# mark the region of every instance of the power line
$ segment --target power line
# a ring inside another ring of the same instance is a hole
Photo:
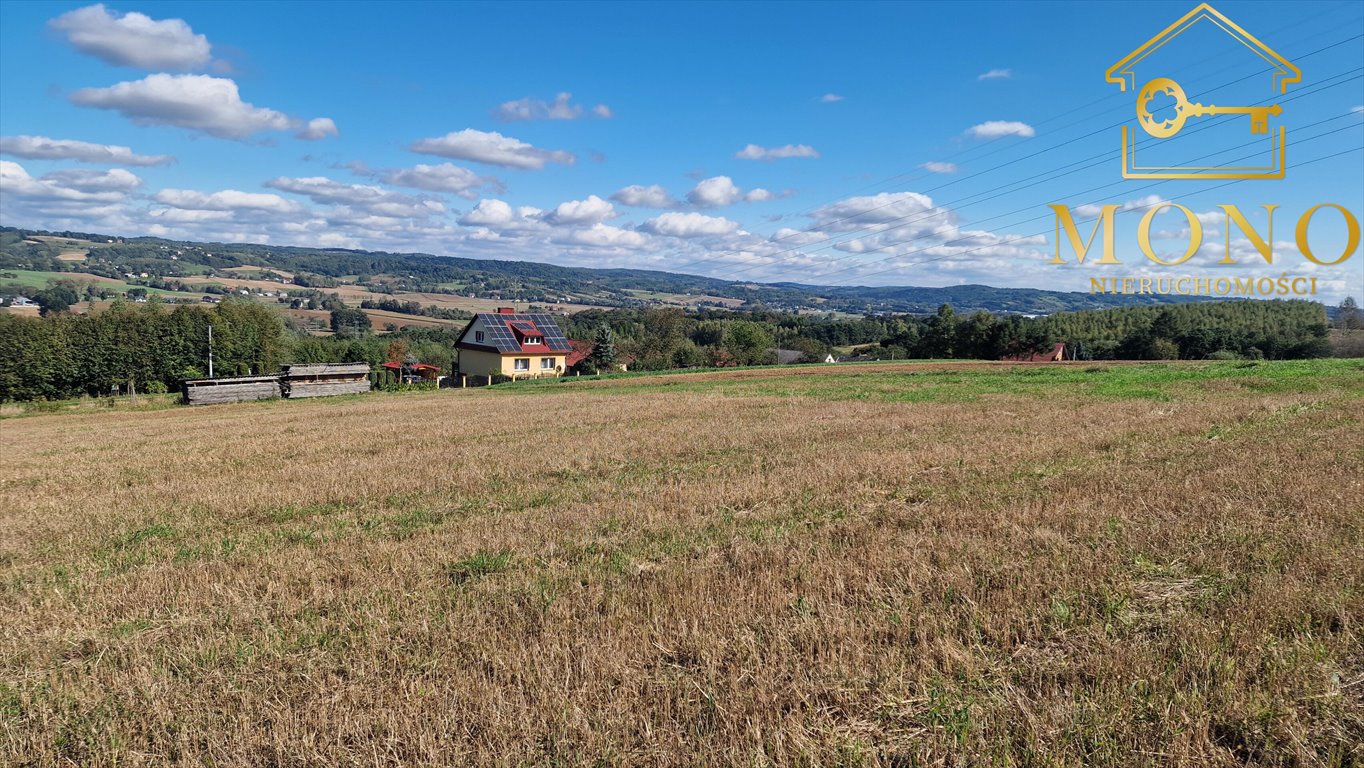
[[[1060,142],[995,166],[960,177],[928,189],[923,193],[934,192],[969,179],[975,178],[1036,157],[1062,147],[1070,146],[1075,142],[1098,135],[1124,125],[1125,120],[1099,129],[1083,135]],[[803,234],[807,234],[814,231],[820,227],[824,227],[856,219],[878,210],[888,207],[895,204],[891,202],[871,207],[857,213],[827,222],[812,226],[785,236],[768,241],[779,242]],[[1359,39],[1364,35],[1355,35],[1327,45],[1297,57],[1299,61]],[[734,251],[727,251],[715,255],[693,260],[673,268],[678,271],[685,270],[696,265],[715,261],[734,254]],[[1214,89],[1227,87],[1251,78],[1261,76],[1262,72],[1238,78],[1214,87]],[[799,249],[809,244],[802,244],[789,249],[783,250],[771,255],[777,255]],[[806,213],[815,210],[822,206],[811,209],[807,209]],[[1329,80],[1341,75],[1335,75]],[[1007,147],[997,151],[1004,151]]]
[[[957,210],[1015,193],[1026,188],[1053,181],[1111,161],[1112,151],[1104,152],[1072,163],[1055,170],[1072,169],[1038,179],[1015,181],[983,191],[959,200],[946,202],[933,208],[877,222],[878,225],[902,222],[893,226],[867,227],[827,237],[820,241],[778,251],[769,256],[792,255],[758,264],[748,265],[738,269],[710,276],[714,279],[723,279],[755,269],[766,268],[814,253],[832,248],[861,236],[860,232],[868,230],[867,237],[893,231],[940,216],[943,209]],[[1283,103],[1315,94],[1362,77],[1359,73],[1364,67],[1333,76],[1327,79],[1345,78],[1338,82],[1319,85],[1313,89],[1279,101]],[[1228,117],[1224,119],[1216,119],[1185,133],[1191,134],[1210,129],[1236,118]],[[1304,126],[1300,129],[1312,128],[1325,122],[1351,116],[1347,113]],[[1015,213],[1016,211],[978,220],[978,224]],[[1207,159],[1228,150],[1224,149],[1192,161]],[[1113,184],[1109,184],[1073,194],[1086,194]],[[1143,144],[1160,143],[1160,139],[1146,139]],[[1229,148],[1234,150],[1257,142],[1259,140]],[[1070,167],[1087,162],[1091,164],[1074,168]],[[801,250],[819,244],[818,248]]]
[[[976,204],[1017,192],[1032,186],[1052,181],[1065,176],[1110,162],[1109,153],[1104,153],[1104,159],[1084,167],[1046,178],[958,207],[957,210]],[[723,279],[739,273],[759,268],[772,266],[800,256],[804,256],[831,249],[857,238],[853,237],[836,243],[824,245],[764,264],[752,265],[733,271],[715,276],[716,279]],[[922,212],[921,218],[871,232],[868,237],[898,230],[916,223],[930,219],[939,214],[934,210]],[[1259,143],[1259,139],[1253,141],[1220,150],[1190,161],[1195,162],[1213,157],[1224,152],[1239,149]],[[1027,207],[977,220],[973,224],[978,225],[1028,210],[1033,206]],[[1304,130],[1329,122],[1353,117],[1352,113],[1345,113],[1303,126],[1298,130]],[[1119,180],[1085,190],[1065,194],[1069,196],[1088,194],[1099,190],[1125,183]],[[833,260],[830,264],[860,255],[863,251]]]
[[[821,287],[831,287],[852,279],[861,279],[900,270],[906,268],[956,257],[965,254],[1025,241],[1035,237],[1047,235],[1051,230],[1044,230],[1039,232],[927,259],[895,266],[876,272],[862,274],[829,283]],[[1364,150],[1364,145],[1295,164],[1299,167],[1309,165],[1353,152]],[[902,254],[897,254],[862,265],[866,266],[929,251],[938,245]],[[1204,192],[1223,188],[1246,181],[1251,179],[1239,179],[1205,188]],[[1307,139],[1302,143],[1346,130],[1354,126],[1343,126]],[[1127,210],[1143,210],[1167,204],[1168,200],[1133,207]],[[1141,191],[1168,183],[1173,180],[1161,180],[1132,191]],[[1099,217],[1079,220],[1076,225],[1098,221]],[[1046,218],[1044,215],[1018,222],[1019,224]],[[886,246],[866,251],[872,252],[894,246]],[[849,271],[844,269],[829,274]],[[1247,155],[1244,160],[1256,155]]]
[[[1069,115],[1103,103],[1129,97],[1119,93],[1112,93],[1035,123],[1039,126],[1047,125]],[[932,174],[916,174],[906,172],[857,188],[837,199],[842,199],[868,189],[883,187],[913,174],[907,181],[919,180]],[[979,144],[946,156],[946,160],[957,159],[990,146],[990,144]],[[1307,23],[1321,21],[1322,15],[1300,18],[1297,22],[1279,28],[1280,33],[1301,26]],[[1356,36],[1293,58],[1300,60],[1349,42],[1360,37]],[[1015,148],[1019,145],[1004,145],[976,157],[976,160]],[[1193,63],[1188,69],[1194,69],[1208,63],[1225,58],[1220,55],[1214,55]],[[1228,65],[1192,81],[1197,82],[1234,68],[1238,65]],[[1251,74],[1217,87],[1224,87],[1264,74],[1260,72]],[[1093,118],[1127,108],[1125,104],[1096,115],[1092,114],[1088,117]],[[836,201],[832,201],[806,209],[800,213],[805,214]],[[1294,44],[1305,40],[1315,40],[1316,34],[1294,40]],[[1364,17],[1357,17],[1341,24],[1351,24],[1364,19]],[[1351,2],[1340,3],[1338,8],[1355,7]]]
[[[1072,109],[1036,123],[1037,126],[1046,125],[1060,118],[1112,100],[1128,97],[1125,93],[1114,93]],[[1310,56],[1352,41],[1360,36],[1334,43],[1326,47],[1294,58],[1300,60]],[[884,187],[890,182],[909,175],[908,171],[881,182],[877,182],[861,188],[863,190],[875,187]],[[1013,148],[1018,145],[1004,145],[976,157],[976,160],[1003,152]],[[1091,118],[1106,114],[1130,109],[1127,103],[1119,106],[1105,110],[1099,114],[1090,115]],[[972,147],[946,158],[950,160],[990,145],[986,144]],[[1218,88],[1224,87],[1262,75],[1262,72],[1248,75],[1217,87]],[[1236,68],[1236,65],[1230,65],[1203,76],[1202,80],[1225,71]],[[1191,65],[1191,68],[1223,57],[1213,56]],[[1290,26],[1296,27],[1308,21],[1318,19],[1304,19]],[[927,174],[919,174],[908,181],[925,178]],[[1094,134],[1089,134],[1068,141],[1067,143],[1092,136]],[[1364,20],[1364,16],[1352,19],[1350,23]],[[1314,39],[1314,35],[1304,39]],[[1191,82],[1201,82],[1198,78]]]

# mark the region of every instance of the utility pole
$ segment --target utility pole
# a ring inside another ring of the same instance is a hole
[[[213,344],[213,340],[212,325],[208,324],[208,377],[213,379],[214,375]]]

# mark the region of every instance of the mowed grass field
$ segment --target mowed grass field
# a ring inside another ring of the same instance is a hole
[[[1006,766],[1360,765],[1364,749],[1364,361],[1057,366],[892,364],[706,373],[149,411],[23,416],[0,423],[0,765],[291,766],[503,765]]]

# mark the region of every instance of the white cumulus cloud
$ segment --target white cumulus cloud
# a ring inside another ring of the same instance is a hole
[[[253,193],[230,189],[209,193],[192,190],[167,188],[153,195],[153,201],[178,209],[205,211],[225,211],[246,210],[265,211],[284,214],[300,213],[304,208],[301,204],[271,193]]]
[[[142,180],[134,174],[121,168],[116,168],[105,171],[82,169],[71,169],[56,171],[45,175],[43,179],[71,189],[89,193],[110,192],[128,192],[141,186]]]
[[[986,139],[993,139],[1008,136],[1016,136],[1024,138],[1030,138],[1035,136],[1035,129],[1026,123],[1015,121],[989,121],[973,126],[967,130],[967,134],[975,138]]]
[[[500,121],[509,122],[546,119],[551,120],[575,120],[589,114],[601,118],[611,118],[612,110],[606,104],[599,104],[588,110],[581,105],[572,103],[572,93],[560,92],[552,102],[528,97],[503,103],[493,110],[493,116]]]
[[[38,178],[32,177],[22,165],[11,161],[0,161],[0,185],[6,196],[16,198],[10,202],[31,201],[92,202],[118,202],[125,199],[128,192],[142,184],[141,180],[135,175],[123,169],[112,169],[108,171],[98,171],[81,169],[54,172]]]
[[[98,164],[117,164],[137,166],[154,166],[175,163],[175,157],[168,155],[149,156],[136,154],[127,146],[98,144],[74,140],[55,139],[39,136],[19,135],[15,136],[0,137],[0,153],[31,159],[56,160],[70,160]]]
[[[445,212],[445,208],[439,201],[424,199],[370,185],[347,184],[324,177],[308,177],[300,178],[278,177],[265,183],[268,188],[305,196],[316,203],[346,206],[373,216],[398,218],[405,217],[424,217]]]
[[[106,88],[85,88],[72,93],[69,99],[77,105],[116,111],[140,125],[170,125],[189,129],[228,139],[244,139],[258,132],[289,129],[294,123],[287,115],[274,110],[256,107],[241,100],[237,85],[233,80],[203,75],[183,75],[153,74],[141,80],[125,82]]]
[[[590,195],[586,200],[570,201],[561,204],[546,216],[546,221],[560,225],[583,225],[600,223],[617,215],[612,204],[595,195]]]
[[[641,233],[596,222],[589,228],[568,230],[551,238],[553,242],[564,244],[596,247],[637,248],[646,244],[650,238]]]
[[[673,207],[677,203],[661,185],[644,186],[640,185],[629,185],[610,196],[612,200],[632,207],[661,208]]]
[[[682,238],[690,238],[730,234],[738,230],[738,223],[722,217],[714,217],[692,212],[669,212],[644,222],[643,229],[656,234]]]
[[[436,192],[452,193],[470,199],[476,195],[476,190],[486,186],[499,191],[503,189],[501,182],[493,177],[479,175],[468,169],[449,163],[441,163],[436,165],[418,164],[411,168],[386,170],[378,172],[379,179],[385,183]]]
[[[484,199],[479,202],[474,209],[460,218],[457,223],[467,226],[480,226],[496,228],[509,224],[517,218],[516,214],[508,203],[495,199]]]
[[[830,231],[853,231],[877,225],[900,223],[908,219],[917,222],[938,219],[940,224],[944,212],[934,208],[933,201],[928,196],[913,192],[898,192],[848,198],[819,208],[809,214],[818,227]]]
[[[297,138],[314,141],[323,139],[329,136],[336,136],[340,134],[335,123],[331,118],[322,117],[311,120],[296,134]]]
[[[845,97],[841,95],[833,93],[827,93],[820,97],[820,101],[823,103],[835,103],[843,101]]]
[[[62,33],[75,48],[114,65],[151,70],[189,70],[199,68],[209,63],[211,56],[211,47],[205,35],[194,33],[189,25],[181,19],[154,20],[144,14],[133,12],[120,15],[111,14],[101,3],[68,12],[48,22],[51,28]]]
[[[702,207],[718,207],[730,205],[741,199],[743,191],[727,176],[718,176],[701,180],[687,195],[687,200],[693,204]]]
[[[1004,79],[1008,79],[1012,77],[1012,73],[1010,69],[992,69],[979,75],[977,79],[979,80]]]
[[[754,144],[749,144],[735,154],[735,158],[747,160],[770,160],[792,158],[820,158],[819,152],[809,145],[795,145],[789,144],[779,147],[767,148]]]
[[[958,169],[955,163],[934,161],[922,163],[919,167],[932,173],[945,174],[956,173]]]
[[[794,246],[807,245],[826,242],[830,239],[826,233],[816,230],[798,230],[787,227],[779,229],[769,238],[770,242],[782,244],[786,246]]]
[[[540,149],[514,138],[505,136],[497,132],[485,132],[472,129],[466,129],[439,137],[423,139],[411,145],[414,152],[520,169],[541,169],[548,162],[570,165],[576,163],[576,156],[566,151]]]

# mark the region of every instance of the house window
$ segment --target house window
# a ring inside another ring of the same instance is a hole
[[[484,331],[475,331],[475,339],[476,343],[480,343],[484,342]]]
[[[530,365],[530,358],[514,358],[514,370],[519,371],[529,371]]]
[[[552,370],[555,366],[555,359],[551,357],[552,358],[541,358],[541,370]]]
[[[543,338],[536,336],[528,336],[525,343],[529,345],[538,345],[543,343]]]

